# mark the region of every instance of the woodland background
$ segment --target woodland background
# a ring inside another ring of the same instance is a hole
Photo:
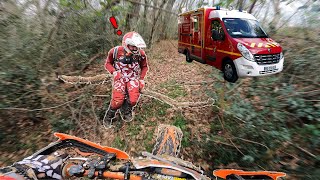
[[[320,15],[320,0],[232,0],[222,1],[190,0],[91,0],[1,0],[0,5],[0,121],[0,166],[8,165],[29,155],[40,148],[55,140],[53,132],[64,132],[127,151],[133,156],[144,150],[152,150],[157,125],[163,123],[176,125],[184,131],[181,156],[208,170],[224,167],[252,170],[262,169],[282,171],[288,173],[289,179],[320,179],[320,69]],[[240,79],[235,85],[224,82],[219,71],[211,67],[197,63],[186,63],[183,55],[177,53],[177,15],[182,12],[202,7],[216,5],[227,8],[243,8],[258,18],[262,26],[272,38],[281,44],[284,49],[285,58],[284,71],[279,74],[265,77]],[[140,100],[135,121],[129,124],[118,123],[115,129],[105,130],[99,120],[109,105],[111,84],[97,85],[79,85],[65,84],[57,80],[57,75],[74,75],[89,76],[106,73],[103,67],[105,55],[111,47],[120,44],[122,36],[117,36],[109,20],[111,16],[116,17],[119,27],[124,33],[134,30],[141,34],[148,45],[147,52],[149,59],[150,71],[147,78],[148,88],[161,93],[177,101],[186,102],[204,101],[209,98],[215,99],[214,106],[175,108],[161,101],[144,96]]]

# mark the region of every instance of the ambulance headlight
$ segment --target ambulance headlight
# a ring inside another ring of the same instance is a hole
[[[280,55],[280,60],[284,57],[283,54],[283,52],[281,52]]]
[[[248,60],[252,61],[256,61],[254,59],[254,56],[252,54],[243,44],[239,43],[238,42],[237,47],[238,49],[242,55],[242,56]]]

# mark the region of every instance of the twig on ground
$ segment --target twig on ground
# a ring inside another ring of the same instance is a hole
[[[205,102],[177,102],[176,100],[172,99],[171,98],[160,93],[149,90],[144,90],[142,93],[142,95],[156,99],[169,105],[172,107],[176,108],[189,107],[197,107],[202,106],[213,105],[214,101],[213,99],[210,99]]]
[[[173,46],[173,47],[177,49],[179,48],[175,45],[169,40],[168,40]]]
[[[201,81],[189,82],[181,81],[177,81],[178,84],[187,85],[198,85],[209,84],[215,82],[212,80],[210,81]]]
[[[222,144],[230,147],[234,147],[234,145],[223,142],[219,141],[216,141],[211,139],[209,140],[217,144]],[[239,148],[241,148],[240,146]]]
[[[265,145],[261,143],[246,139],[238,137],[232,137],[232,138],[241,140],[247,142],[260,145],[263,146],[268,150],[270,150],[268,149],[270,148]]]
[[[106,94],[108,95],[95,95],[97,94],[91,96],[96,97],[110,97],[110,95]]]
[[[233,114],[228,111],[224,110],[216,105],[211,105],[214,107],[218,109],[219,110],[220,110],[226,114],[231,115],[237,119],[238,120],[244,123],[246,123],[246,121],[241,119],[242,118],[240,118]]]
[[[305,100],[303,101],[312,102],[320,102],[320,100]]]
[[[153,98],[165,103],[175,108],[192,107],[199,107],[210,106],[214,104],[214,99],[209,99],[205,102],[178,102],[175,100],[163,94],[149,90],[144,90],[141,95]],[[71,76],[60,75],[58,78],[67,83],[76,84],[100,84],[110,80],[111,79],[111,75],[107,74],[101,74],[91,77]],[[96,96],[103,96],[101,95],[93,95]]]
[[[76,115],[75,110],[69,105],[71,104],[66,105],[68,106],[72,115],[72,119],[76,122],[78,126],[82,131],[84,134],[85,139],[87,137],[88,137],[86,132],[84,128],[82,126],[80,122],[76,117]]]
[[[99,121],[99,119],[95,112],[95,107],[94,106],[93,99],[91,99],[91,107],[92,113],[96,121],[95,120],[95,125],[94,129],[93,127],[94,131],[93,141],[96,142],[97,130],[99,131],[98,127]]]
[[[309,155],[314,158],[316,158],[316,155],[315,155],[303,148],[297,145],[292,143],[293,142],[287,141],[289,144],[295,147]]]
[[[219,115],[217,116],[223,130],[224,133],[225,131],[224,124],[222,120]]]
[[[63,106],[72,102],[82,97],[83,96],[80,96],[76,98],[72,100],[71,100],[59,105],[51,107],[37,109],[33,109],[19,108],[9,108],[11,107],[7,108],[0,108],[0,110],[11,110],[26,111],[31,112],[36,111],[40,111],[53,109]]]
[[[232,92],[243,84],[244,80],[242,78],[240,82],[241,83],[239,83],[230,90],[227,92],[225,93],[228,94]]]
[[[240,147],[238,147],[233,143],[232,138],[226,138],[232,143],[230,144],[234,144],[233,145],[238,151],[239,152],[244,156],[246,155],[238,148]],[[254,163],[255,164],[259,167],[264,170],[266,170],[266,169],[259,165],[260,164]]]
[[[78,116],[79,122],[81,121],[82,111],[85,104],[83,102],[79,110]]]
[[[112,77],[110,74],[102,74],[98,75],[89,77],[76,76],[72,76],[60,75],[57,77],[64,82],[66,83],[75,84],[95,84],[99,85],[100,84],[104,84],[111,81]]]
[[[231,138],[227,138],[230,142],[238,151],[239,152],[244,156],[245,155],[234,143]]]
[[[83,68],[82,68],[80,72],[82,72],[88,68],[92,62],[96,60],[96,59],[101,57],[102,56],[106,54],[104,53],[99,53],[97,54],[91,58],[88,62],[88,64],[87,62]]]

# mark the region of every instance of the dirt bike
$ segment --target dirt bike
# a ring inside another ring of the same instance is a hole
[[[136,158],[132,158],[125,152],[115,148],[104,146],[70,135],[59,133],[54,134],[59,140],[38,151],[33,155],[49,155],[59,150],[66,151],[69,155],[62,169],[62,176],[66,179],[90,178],[109,179],[137,180],[154,179],[190,180],[191,179],[201,180],[220,179],[234,180],[257,179],[271,179],[275,180],[287,174],[281,172],[261,171],[247,171],[228,169],[219,169],[209,173],[204,172],[202,168],[198,167],[187,161],[177,158],[180,150],[180,146],[183,134],[181,130],[175,126],[163,125],[158,126],[158,133],[155,145],[152,153],[142,152],[141,157]]]

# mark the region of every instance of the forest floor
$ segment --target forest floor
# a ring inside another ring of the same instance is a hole
[[[71,103],[56,109],[50,110],[53,114],[62,114],[66,109],[70,109],[72,117],[66,117],[55,122],[51,120],[44,119],[39,122],[35,122],[22,116],[17,125],[7,129],[7,133],[11,135],[5,137],[6,145],[1,148],[0,161],[0,166],[8,165],[29,155],[38,149],[55,140],[53,133],[58,129],[63,129],[64,126],[77,126],[73,128],[68,128],[67,133],[99,143],[102,145],[116,147],[126,151],[131,155],[137,155],[142,151],[151,151],[156,135],[156,127],[160,124],[173,124],[181,127],[185,133],[181,155],[185,159],[207,167],[208,165],[198,159],[194,159],[192,153],[196,152],[199,156],[200,151],[194,151],[190,144],[191,141],[201,141],[202,135],[210,133],[210,123],[213,123],[215,114],[210,106],[204,107],[174,109],[167,104],[154,98],[142,95],[136,108],[136,117],[134,121],[129,123],[115,122],[116,126],[110,129],[105,129],[98,120],[104,112],[110,99],[110,84],[104,85],[86,85],[92,87],[86,87],[67,84],[61,84],[50,93],[46,88],[43,93],[48,97],[46,101],[52,104],[63,104],[61,93],[67,93],[68,100],[78,97],[85,92],[91,95],[92,104],[91,108],[95,108],[95,113],[91,116],[86,116],[84,112],[90,111],[90,106],[84,103],[80,108],[81,100],[73,104]],[[214,91],[214,88],[204,83],[213,81],[209,76],[213,71],[219,72],[211,67],[197,62],[189,63],[185,62],[185,56],[177,52],[177,42],[172,40],[167,40],[156,43],[152,48],[147,50],[149,69],[146,80],[146,89],[154,91],[165,95],[179,102],[201,102],[206,101],[210,98],[207,94],[208,91]],[[89,76],[106,73],[103,66],[104,59],[101,59],[98,63],[94,63],[84,72],[83,76]],[[12,133],[18,129],[19,133]],[[53,76],[50,80],[56,80]],[[48,84],[58,84],[50,82]],[[94,117],[94,119],[87,119]]]

